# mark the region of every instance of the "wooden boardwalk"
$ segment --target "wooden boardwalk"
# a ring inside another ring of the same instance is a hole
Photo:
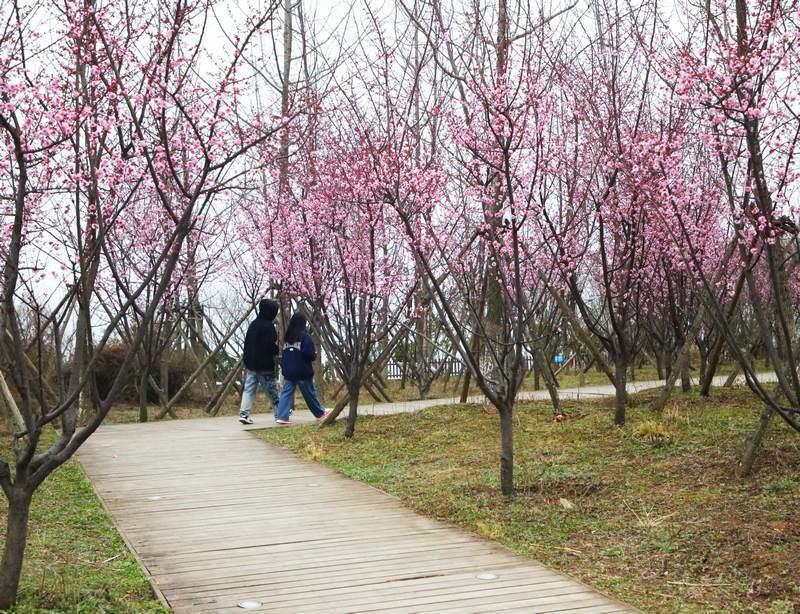
[[[281,613],[409,612],[566,612],[584,614],[635,611],[581,584],[480,537],[411,512],[391,496],[251,437],[233,417],[144,424],[106,426],[90,438],[79,454],[80,461],[130,547],[135,551],[161,598],[176,612],[241,612],[240,603],[250,601],[260,605],[253,611]],[[271,424],[263,414],[255,415],[263,424]]]

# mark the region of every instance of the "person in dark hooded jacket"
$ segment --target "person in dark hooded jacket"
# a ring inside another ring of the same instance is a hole
[[[279,309],[278,302],[264,298],[259,304],[259,313],[249,326],[245,337],[243,355],[243,361],[245,368],[245,375],[239,417],[239,421],[243,424],[253,424],[251,410],[259,386],[264,390],[271,403],[273,411],[277,416],[278,397],[276,371],[276,363],[279,352],[277,332],[273,323]]]
[[[285,334],[284,345],[281,362],[281,368],[284,379],[284,385],[279,398],[276,420],[277,424],[289,424],[291,408],[294,397],[295,389],[299,388],[304,399],[309,409],[317,420],[322,420],[328,415],[328,411],[323,407],[318,397],[313,380],[314,375],[313,363],[317,355],[314,343],[306,328],[307,321],[305,316],[298,312],[291,317]]]

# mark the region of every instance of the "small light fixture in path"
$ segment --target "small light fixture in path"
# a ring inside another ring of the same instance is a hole
[[[494,580],[498,578],[498,575],[495,574],[490,572],[480,572],[476,577],[477,579],[484,580]]]
[[[255,609],[260,607],[263,605],[261,602],[254,600],[246,600],[239,602],[238,607],[242,609]]]

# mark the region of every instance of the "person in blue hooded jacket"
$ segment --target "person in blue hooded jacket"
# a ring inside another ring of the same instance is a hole
[[[277,333],[273,322],[279,310],[278,302],[264,298],[259,304],[259,313],[249,326],[244,340],[243,359],[245,374],[239,416],[239,421],[243,424],[248,425],[253,424],[251,413],[253,403],[259,386],[263,389],[271,403],[273,411],[277,413],[278,398],[276,372],[276,364],[279,351]]]
[[[281,368],[284,379],[284,385],[279,397],[276,419],[276,424],[290,424],[290,415],[295,389],[298,387],[309,409],[317,420],[323,420],[328,413],[319,400],[313,381],[314,374],[313,363],[317,355],[315,345],[311,337],[306,330],[307,321],[305,316],[299,312],[292,315],[284,337],[284,347],[282,353]]]

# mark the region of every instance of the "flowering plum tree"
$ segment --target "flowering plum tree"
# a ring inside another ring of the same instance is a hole
[[[448,89],[448,97],[437,105],[443,132],[437,155],[427,167],[432,182],[388,183],[387,198],[398,212],[408,241],[421,267],[421,277],[445,331],[480,388],[499,413],[501,437],[500,484],[504,495],[513,492],[513,407],[527,368],[526,351],[540,342],[530,337],[535,323],[543,321],[543,305],[549,296],[546,282],[553,269],[538,222],[554,144],[547,136],[554,121],[554,99],[550,89],[555,65],[546,55],[558,33],[545,28],[550,20],[523,15],[516,25],[524,34],[511,36],[512,16],[505,2],[499,2],[489,19],[472,18],[480,32],[468,53],[461,53],[437,3],[433,3],[427,27],[421,15],[406,9],[429,43],[435,66],[441,68],[456,83]],[[491,22],[498,28],[495,37],[482,30]],[[401,135],[411,133],[414,121],[409,121]],[[430,196],[416,188],[430,185]],[[466,327],[462,309],[469,314]]]
[[[413,272],[403,244],[396,236],[389,218],[393,213],[373,187],[370,171],[369,150],[351,140],[354,133],[364,137],[363,132],[335,131],[329,125],[318,151],[309,152],[302,173],[298,171],[300,198],[282,200],[278,223],[265,227],[266,235],[259,236],[253,250],[261,255],[264,267],[288,295],[294,297],[308,316],[330,360],[345,383],[350,406],[346,436],[351,437],[354,432],[361,386],[375,368],[383,363],[398,339],[398,320],[403,317],[414,285]],[[275,206],[271,199],[261,207]]]
[[[717,156],[721,185],[738,243],[737,249],[743,266],[747,295],[765,348],[778,379],[778,395],[771,394],[761,381],[735,336],[723,308],[714,302],[712,312],[751,388],[766,406],[740,470],[750,472],[754,452],[772,415],[777,414],[799,431],[800,381],[796,327],[796,304],[793,299],[798,261],[798,225],[796,156],[800,131],[800,116],[797,111],[798,89],[797,72],[800,60],[795,42],[799,33],[794,2],[748,2],[737,0],[732,4],[714,3],[694,18],[704,27],[682,45],[674,70],[676,94],[695,112],[703,141]],[[693,250],[688,251],[690,259],[698,259]]]
[[[207,56],[203,50],[203,26],[210,4],[180,0],[166,4],[137,5],[135,14],[127,3],[69,1],[47,12],[48,39],[30,34],[41,26],[37,4],[17,1],[0,6],[0,19],[5,28],[0,35],[0,140],[7,172],[2,187],[4,237],[0,340],[4,404],[11,418],[15,466],[0,462],[0,485],[9,502],[6,538],[0,570],[0,609],[15,601],[27,533],[31,495],[52,471],[68,460],[104,419],[133,365],[149,325],[170,289],[188,236],[212,210],[211,203],[245,176],[246,171],[272,162],[265,146],[276,132],[272,122],[253,112],[245,95],[258,73],[242,71],[242,58],[269,22],[274,6],[247,18],[233,46],[220,56]],[[69,317],[69,303],[76,303],[69,384],[53,403],[40,393],[42,382],[26,359],[17,306],[23,291],[47,292],[35,262],[43,260],[42,244],[50,240],[72,239],[62,250],[69,300],[59,301],[61,312],[52,314],[53,322]],[[122,319],[146,291],[150,292],[120,370],[93,414],[79,424],[78,401],[89,385],[93,364]],[[118,280],[123,298],[118,312],[104,321],[100,338],[93,338],[92,307],[102,274]],[[150,260],[134,271],[119,261],[108,237],[113,233],[134,235],[139,241],[156,235]],[[53,445],[43,446],[42,434],[48,424],[58,424],[61,430]],[[141,205],[149,214],[135,217],[123,213]],[[136,225],[160,225],[161,232],[136,231]]]

